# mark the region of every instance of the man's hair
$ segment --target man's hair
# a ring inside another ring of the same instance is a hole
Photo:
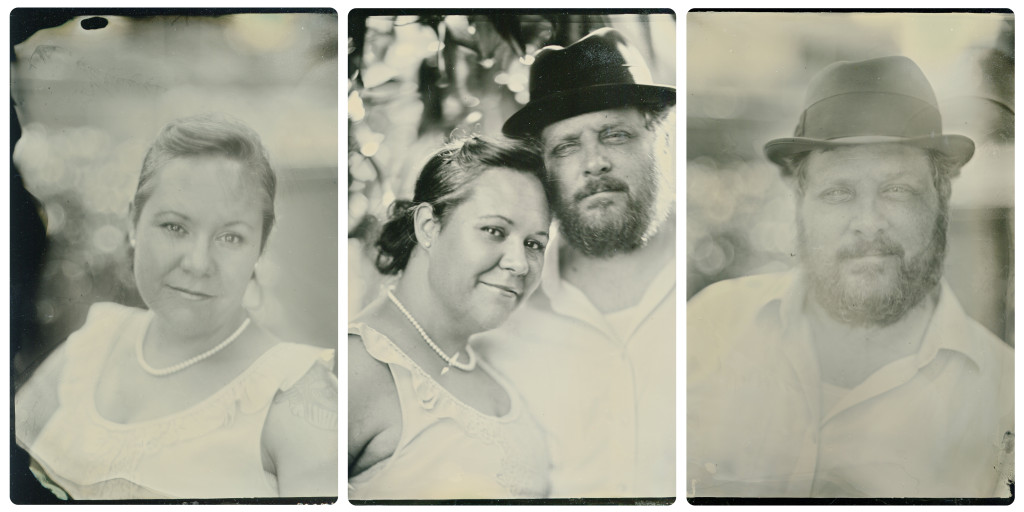
[[[959,174],[960,168],[954,159],[936,150],[926,149],[925,152],[931,165],[933,184],[938,194],[941,211],[946,211],[951,193],[951,179]],[[798,195],[802,198],[806,191],[809,155],[813,152],[804,152],[790,156],[785,159],[784,171],[794,178]],[[832,149],[816,150],[816,151],[827,152]]]

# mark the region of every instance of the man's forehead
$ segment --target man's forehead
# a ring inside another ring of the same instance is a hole
[[[928,154],[924,149],[912,146],[893,144],[883,145],[863,145],[833,148],[826,150],[817,150],[810,153],[807,162],[808,175],[823,175],[848,172],[887,172],[910,173],[930,170],[930,162]]]
[[[599,129],[606,126],[624,123],[633,123],[642,121],[642,116],[637,108],[632,106],[616,108],[585,113],[557,121],[545,127],[541,133],[541,137],[543,141],[575,136],[586,130]]]

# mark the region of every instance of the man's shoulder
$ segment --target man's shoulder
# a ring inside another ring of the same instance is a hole
[[[796,277],[795,272],[790,271],[775,273],[761,274],[718,281],[706,287],[690,299],[687,304],[688,312],[692,312],[707,308],[727,307],[731,309],[741,309],[745,307],[759,307],[774,299],[780,299],[793,284]]]

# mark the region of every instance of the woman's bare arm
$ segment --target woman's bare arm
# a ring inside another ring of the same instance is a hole
[[[338,496],[338,389],[337,379],[330,370],[317,364],[289,390],[278,393],[269,411],[264,430],[264,445],[272,460],[281,496],[301,496],[305,497]]]
[[[40,432],[59,407],[59,400],[58,389],[62,372],[66,363],[65,345],[61,344],[53,351],[15,395],[14,401],[15,411],[15,423],[16,439],[19,444],[26,448],[32,444]]]

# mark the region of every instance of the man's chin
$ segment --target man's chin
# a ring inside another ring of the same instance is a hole
[[[844,295],[850,297],[859,297],[872,298],[888,296],[895,291],[897,274],[884,268],[860,268],[844,274],[837,285],[838,289],[845,291]]]

